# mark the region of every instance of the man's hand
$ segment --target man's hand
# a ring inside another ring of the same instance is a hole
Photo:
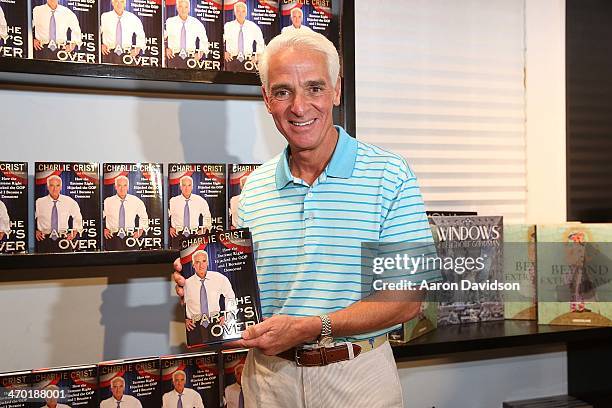
[[[301,344],[314,341],[321,332],[321,321],[318,316],[310,317],[296,317],[284,315],[276,315],[258,324],[249,327],[242,333],[242,339],[228,344],[231,347],[259,348],[266,355],[276,355],[284,351]]]
[[[101,51],[104,56],[105,54],[105,56],[110,54],[110,51],[107,45],[106,44],[102,44],[101,47]]]
[[[181,274],[182,269],[182,265],[179,257],[174,261],[173,266],[174,270],[173,274],[173,278],[175,282],[175,290],[177,294],[180,298],[181,304],[184,304],[184,292],[185,278]]]
[[[169,232],[170,236],[174,238],[178,236],[178,234],[175,228],[171,227],[170,226]]]
[[[39,51],[43,49],[42,45],[41,44],[40,40],[36,39],[33,40],[33,45],[34,49],[39,50]]]
[[[141,48],[137,47],[136,47],[130,51],[130,54],[132,57],[133,58],[140,54]]]
[[[224,56],[225,61],[228,62],[232,61],[233,58],[232,57],[229,52],[225,51]]]
[[[74,230],[69,234],[67,235],[66,239],[70,241],[74,240],[78,234],[78,231]]]
[[[174,53],[171,48],[166,48],[166,57],[170,59],[174,58]]]
[[[190,319],[185,319],[185,323],[186,329],[187,331],[191,331],[195,329],[196,326],[194,322]]]
[[[251,60],[253,64],[257,64],[258,60],[258,54],[253,54],[252,58],[251,59]]]
[[[110,230],[106,228],[104,228],[104,237],[107,239],[112,239],[112,234]]]
[[[203,59],[204,55],[205,54],[201,51],[199,51],[195,54],[194,58],[198,61],[201,61]]]
[[[144,234],[144,230],[143,229],[139,229],[137,230],[133,233],[133,237],[137,239],[138,238],[139,238]]]
[[[76,45],[77,44],[71,43],[67,43],[64,47],[65,51],[69,53],[73,51],[75,49]]]
[[[0,240],[2,240],[4,238],[5,234],[4,232],[0,231]]]
[[[42,231],[36,230],[35,236],[36,234],[36,239],[37,241],[41,241],[45,239],[45,235]]]

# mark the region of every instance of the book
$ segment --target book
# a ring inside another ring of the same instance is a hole
[[[266,42],[266,38],[278,31],[278,21],[277,17],[278,7],[278,1],[254,0],[224,0],[224,25],[223,29],[224,53],[224,71],[257,73],[257,59],[264,52]],[[270,25],[276,21],[276,26]],[[243,38],[242,43],[239,38]]]
[[[219,388],[220,384],[219,369],[219,355],[215,352],[208,352],[166,356],[161,356],[161,369],[162,375],[161,386],[163,407],[176,407],[178,403],[178,393],[182,394],[182,407],[220,407]]]
[[[109,251],[134,250],[151,250],[163,248],[163,214],[162,193],[163,185],[162,180],[163,174],[162,165],[158,163],[104,163],[103,168],[104,179],[103,192],[103,202],[104,250]]]
[[[283,0],[281,8],[281,33],[288,30],[303,29],[315,31],[325,36],[337,46],[339,43],[337,26],[334,30],[334,17],[332,11],[332,0],[313,1],[303,0]]]
[[[168,227],[170,236],[169,240],[171,248],[179,248],[181,237],[211,231],[221,231],[225,229],[226,221],[226,199],[227,185],[225,164],[169,164],[169,173],[168,177],[169,189],[169,218]],[[190,220],[186,229],[185,215],[189,215]],[[189,196],[188,206],[189,210],[184,209]]]
[[[508,401],[503,402],[502,408],[593,408],[593,405],[590,404],[571,396],[565,395],[560,395],[556,396],[552,396],[542,397],[524,400]]]
[[[28,3],[24,1],[0,0],[0,58],[17,58],[28,59],[28,32],[29,28],[28,19]]]
[[[17,371],[15,372],[0,373],[0,408],[30,408],[32,398],[31,391],[31,371]]]
[[[223,12],[222,0],[194,0],[190,2],[186,0],[167,0],[165,4],[166,8],[165,14],[164,31],[165,67],[172,68],[210,70],[221,71],[223,61]],[[185,23],[184,37],[182,37],[183,31],[183,23]]]
[[[87,63],[94,64],[99,62],[98,56],[99,52],[98,46],[99,30],[99,9],[98,0],[62,0],[47,2],[47,0],[32,0],[32,25],[33,59],[39,59],[78,63]],[[58,4],[52,14],[52,4]]]
[[[61,162],[35,162],[35,248],[37,253],[76,252],[90,252],[100,250],[100,229],[99,216],[100,210],[99,163]]]
[[[258,289],[254,263],[251,236],[246,228],[209,234],[192,236],[184,239],[181,245],[180,257],[182,265],[182,275],[186,279],[184,287],[186,339],[188,348],[224,342],[239,339],[243,331],[250,326],[259,323],[261,314]]]
[[[526,320],[537,320],[536,249],[536,226],[528,224],[505,224],[504,229],[504,282],[517,282],[520,286],[520,291],[513,292],[511,291],[505,292],[504,305],[505,319]]]
[[[110,0],[100,0],[100,36],[101,62],[105,64],[125,65],[147,67],[163,67],[162,17],[163,10],[161,1],[151,0],[127,0],[123,2],[114,2]]]
[[[444,217],[434,216],[429,218],[433,236],[441,263],[442,281],[438,295],[439,303],[438,325],[460,324],[504,319],[503,296],[499,286],[503,286],[503,216],[470,216]]]
[[[7,254],[26,253],[28,248],[29,213],[28,208],[28,165],[24,162],[0,162],[0,254]]]
[[[423,301],[418,315],[407,322],[404,322],[400,328],[388,333],[388,339],[393,344],[403,344],[432,331],[437,328],[438,303],[431,301]]]
[[[46,406],[50,406],[51,400],[59,404],[63,404],[72,408],[98,408],[98,398],[97,394],[98,380],[97,365],[85,365],[83,366],[72,366],[53,368],[49,368],[33,370],[31,375],[32,381],[32,388],[36,390],[41,390],[45,393],[43,402],[48,402]]]
[[[473,216],[477,215],[477,212],[465,211],[456,211],[446,210],[438,211],[435,210],[431,211],[426,211],[426,214],[428,217],[433,216]]]
[[[224,406],[231,407],[237,407],[244,406],[244,398],[242,393],[241,382],[243,370],[245,365],[248,352],[248,350],[240,349],[235,350],[226,350],[222,351],[223,367],[223,384],[224,388],[223,393],[223,398]]]
[[[239,196],[248,177],[253,171],[262,164],[228,164],[227,179],[228,177],[227,187],[228,193],[228,197],[227,201],[229,206],[228,211],[228,222],[227,229],[237,228],[237,212],[239,201]]]
[[[99,404],[100,408],[117,408],[116,400],[133,404],[139,404],[143,407],[150,408],[161,408],[161,381],[160,361],[159,357],[147,357],[145,358],[115,360],[98,363]]]
[[[612,326],[612,281],[610,277],[612,266],[609,256],[612,245],[612,224],[591,224],[568,223],[564,224],[537,225],[538,317],[538,324],[593,326]]]

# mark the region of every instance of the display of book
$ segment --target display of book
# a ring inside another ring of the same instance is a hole
[[[402,327],[389,333],[388,336],[389,341],[393,344],[403,344],[434,330],[437,328],[438,320],[438,309],[439,305],[437,302],[425,301],[421,303],[419,314],[407,322],[402,323]]]
[[[143,358],[118,360],[102,362],[98,364],[99,404],[100,408],[117,408],[117,401],[124,401],[131,406],[138,407],[157,408],[161,407],[160,357]]]
[[[98,383],[98,373],[96,365],[86,365],[84,366],[74,366],[54,368],[38,369],[32,371],[31,378],[31,385],[34,390],[44,390],[46,394],[43,400],[49,408],[53,399],[55,403],[71,407],[86,408],[99,408],[97,395]]]
[[[247,350],[230,350],[222,352],[223,366],[223,383],[224,387],[223,394],[223,400],[224,406],[231,407],[240,407],[244,406],[244,398],[242,390],[241,382],[243,370],[246,362]]]
[[[246,228],[185,238],[181,244],[182,249],[180,255],[182,266],[182,274],[185,279],[185,325],[188,348],[238,339],[246,328],[259,322],[261,317],[257,279],[255,273],[251,236]]]
[[[26,253],[28,248],[29,213],[28,208],[28,164],[24,162],[0,162],[0,254],[7,254]]]
[[[281,32],[296,30],[311,30],[323,34],[329,39],[337,45],[337,38],[331,35],[331,31],[333,18],[332,9],[332,0],[326,0],[313,2],[309,2],[301,0],[283,0],[281,8]]]
[[[228,164],[227,176],[228,180],[227,184],[228,192],[228,201],[229,205],[228,214],[228,222],[227,229],[236,228],[238,224],[237,217],[237,212],[240,194],[249,175],[262,164]]]
[[[28,32],[29,28],[28,15],[28,2],[24,1],[0,1],[0,13],[4,18],[4,22],[0,22],[0,59],[5,58],[28,58]]]
[[[219,407],[219,386],[220,380],[218,367],[219,355],[214,352],[187,354],[161,357],[161,366],[162,378],[161,382],[162,398],[162,407],[178,407],[179,395],[183,407]]]
[[[31,390],[31,385],[32,381],[31,376],[31,371],[20,371],[16,372],[0,373],[0,408],[29,408],[31,399],[29,398],[28,390]]]
[[[537,320],[537,287],[536,264],[536,226],[531,224],[504,224],[504,281],[520,284],[520,291],[512,292],[505,292],[504,305],[505,319],[528,320]]]

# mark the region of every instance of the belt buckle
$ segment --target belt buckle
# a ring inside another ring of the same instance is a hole
[[[299,367],[303,366],[300,360],[299,351],[302,349],[298,347],[296,347],[294,353],[294,360],[297,366]]]

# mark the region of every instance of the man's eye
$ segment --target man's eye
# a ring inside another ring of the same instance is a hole
[[[289,92],[286,90],[278,90],[274,92],[274,97],[278,99],[285,99],[289,97]]]

